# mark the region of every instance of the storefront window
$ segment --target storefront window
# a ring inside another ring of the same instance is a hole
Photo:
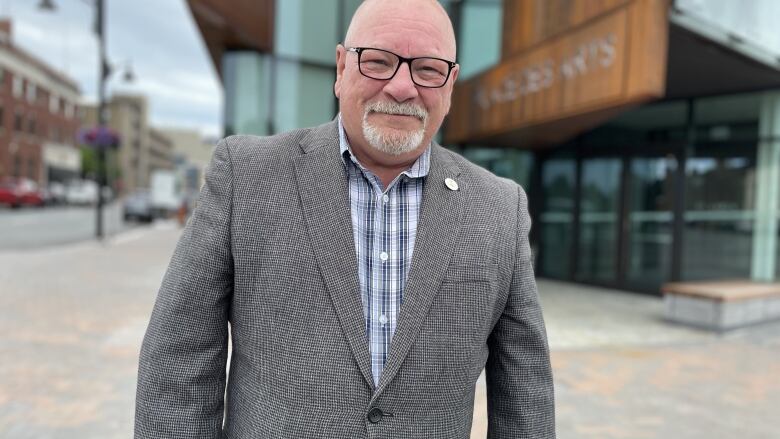
[[[527,190],[530,182],[530,175],[533,159],[533,155],[530,151],[500,147],[489,148],[487,147],[465,146],[461,152],[463,156],[474,163],[483,167],[498,176],[508,178],[513,180],[522,186]]]
[[[751,93],[698,99],[694,101],[694,121],[696,145],[686,161],[686,203],[684,217],[683,263],[681,273],[683,280],[723,279],[728,278],[749,278],[751,274],[752,249],[755,214],[754,206],[756,191],[755,180],[758,134],[758,125],[761,93]]]
[[[686,164],[686,202],[682,276],[686,280],[749,278],[751,273],[752,242],[753,238],[756,148],[755,143],[744,143],[731,144],[699,144]]]
[[[561,156],[548,159],[542,164],[542,191],[543,207],[540,215],[541,239],[539,266],[540,274],[550,277],[565,279],[569,277],[571,268],[571,253],[573,244],[575,191],[576,187],[576,162],[573,156]]]
[[[626,280],[632,287],[646,291],[657,291],[661,284],[670,279],[672,253],[675,192],[675,184],[677,168],[677,161],[673,154],[652,154],[648,152],[631,158],[628,182],[628,223]]]
[[[611,148],[621,151],[649,144],[666,144],[685,141],[687,133],[688,101],[670,101],[645,106],[622,114],[604,125],[589,132],[582,137],[581,145],[592,150]]]
[[[581,202],[579,227],[580,235],[578,254],[577,279],[599,282],[614,282],[616,278],[617,246],[620,202],[622,161],[618,158],[598,158],[583,159],[582,170]]]

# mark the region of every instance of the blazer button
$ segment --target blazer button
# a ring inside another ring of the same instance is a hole
[[[384,414],[381,409],[375,407],[371,410],[369,411],[368,415],[368,419],[371,423],[375,424],[379,422],[380,422],[384,415]]]

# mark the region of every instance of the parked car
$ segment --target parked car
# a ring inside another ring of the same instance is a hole
[[[65,199],[68,204],[77,205],[89,205],[97,203],[97,183],[89,180],[71,180],[66,187]]]
[[[66,194],[67,188],[63,183],[55,182],[51,182],[48,187],[48,191],[49,197],[47,201],[51,204],[62,204],[66,202]]]
[[[147,223],[153,221],[153,216],[150,191],[146,189],[138,189],[132,193],[125,199],[123,208],[125,221],[137,220]]]
[[[2,188],[0,196],[0,202],[7,204],[14,208],[21,206],[31,206],[40,207],[45,204],[45,196],[35,181],[25,178],[5,178],[0,185]]]
[[[0,181],[0,204],[6,205],[15,208],[19,206],[19,201],[16,189],[16,185],[10,180],[5,180]]]
[[[22,206],[30,206],[41,207],[45,205],[45,194],[35,181],[28,179],[22,178],[17,180],[20,193],[20,198]]]
[[[65,199],[68,204],[79,205],[93,205],[97,203],[97,182],[90,180],[71,180],[66,187],[65,195]],[[105,203],[113,198],[113,192],[109,187],[105,186],[103,188],[103,199]]]

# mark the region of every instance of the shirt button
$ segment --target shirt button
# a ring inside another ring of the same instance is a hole
[[[383,315],[380,315],[379,322],[384,326],[387,322],[388,320],[385,314],[381,314]]]
[[[381,252],[379,256],[380,258],[383,262],[388,260],[389,256],[388,253],[385,252]]]
[[[386,193],[385,195],[383,195],[382,199],[386,204],[389,200],[389,197]]]

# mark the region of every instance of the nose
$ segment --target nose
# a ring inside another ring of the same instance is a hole
[[[404,102],[416,98],[419,94],[417,87],[412,80],[409,63],[404,62],[400,65],[398,70],[393,78],[391,78],[385,86],[384,91],[395,99],[396,102]]]

